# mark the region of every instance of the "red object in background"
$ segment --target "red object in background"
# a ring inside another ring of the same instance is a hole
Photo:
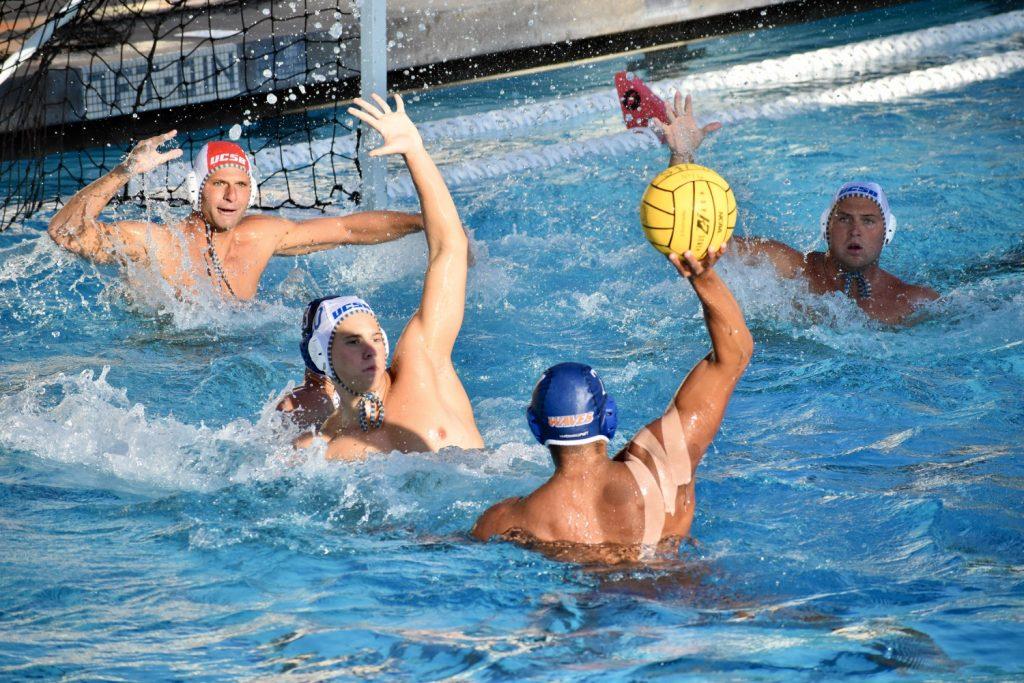
[[[668,120],[666,107],[662,100],[638,77],[634,75],[630,78],[626,71],[615,73],[614,79],[624,120],[627,128],[647,127],[652,119],[656,118],[667,124]]]

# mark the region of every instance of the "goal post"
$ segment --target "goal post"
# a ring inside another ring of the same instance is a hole
[[[387,97],[387,0],[360,0],[360,94],[363,99],[372,102],[371,95],[375,93]],[[383,209],[386,204],[386,160],[381,157],[370,157],[367,153],[379,143],[379,135],[368,126],[361,125],[362,142],[359,153],[359,161],[362,173],[361,206],[368,210]]]

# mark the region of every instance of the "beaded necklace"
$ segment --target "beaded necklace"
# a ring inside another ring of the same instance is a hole
[[[237,299],[238,297],[231,286],[225,274],[213,242],[213,231],[211,225],[203,218],[207,243],[207,257],[205,261],[208,276],[213,279],[215,270],[217,275],[227,288],[231,295]],[[213,269],[211,271],[211,264]]]
[[[871,284],[864,277],[860,271],[847,271],[840,269],[839,274],[844,278],[843,293],[849,296],[854,282],[857,285],[860,298],[867,299],[871,297],[872,293]]]

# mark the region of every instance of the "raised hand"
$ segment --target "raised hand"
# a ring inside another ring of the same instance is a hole
[[[718,122],[712,122],[700,128],[693,115],[692,97],[688,94],[683,101],[682,93],[677,91],[674,97],[673,106],[667,107],[668,125],[657,119],[651,120],[651,127],[664,136],[672,154],[672,165],[679,163],[689,163],[693,161],[693,154],[703,141],[707,135],[721,128],[722,124]]]
[[[348,113],[364,122],[380,133],[384,140],[383,145],[370,152],[369,156],[380,156],[390,154],[405,154],[422,148],[422,140],[415,126],[405,113],[404,104],[400,95],[394,94],[395,110],[393,111],[385,99],[374,93],[372,97],[378,106],[359,98],[353,100],[360,108],[348,108]]]
[[[726,251],[726,245],[724,244],[717,250],[709,250],[704,259],[698,260],[694,256],[690,251],[685,252],[683,256],[685,260],[681,259],[678,254],[672,253],[668,255],[668,259],[682,276],[689,279],[697,278],[706,272],[710,270],[713,266]]]
[[[129,174],[134,175],[146,173],[163,164],[180,157],[184,153],[179,147],[165,152],[158,150],[161,145],[173,139],[178,131],[173,130],[165,134],[156,136],[139,142],[126,157],[123,163],[124,168]]]

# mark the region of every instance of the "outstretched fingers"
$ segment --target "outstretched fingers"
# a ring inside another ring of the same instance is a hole
[[[720,122],[711,122],[702,128],[702,131],[705,136],[722,128],[723,124]]]
[[[359,106],[363,111],[368,113],[374,117],[379,118],[384,116],[384,112],[379,109],[374,105],[367,101],[361,98],[354,98],[353,103]],[[350,113],[353,109],[349,109]]]
[[[346,110],[348,114],[366,123],[375,129],[379,131],[379,125],[376,118],[369,113],[363,110],[350,107]]]
[[[382,110],[386,113],[392,113],[392,109],[385,99],[376,93],[372,93],[371,97],[375,100]]]

